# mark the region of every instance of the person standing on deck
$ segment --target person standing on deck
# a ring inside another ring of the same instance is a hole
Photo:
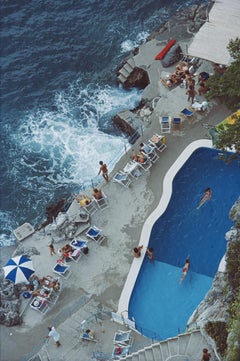
[[[59,340],[60,340],[60,334],[56,331],[55,327],[51,326],[49,327],[48,328],[49,332],[48,336],[45,337],[48,338],[53,337],[53,338],[55,342],[57,347],[61,346],[61,344]]]
[[[108,174],[108,170],[106,165],[107,164],[103,163],[103,161],[100,161],[99,164],[100,164],[100,168],[98,174],[99,176],[101,172],[102,174],[102,175],[106,182],[110,181],[109,180]]]

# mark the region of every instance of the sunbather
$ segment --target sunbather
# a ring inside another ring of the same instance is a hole
[[[94,188],[93,191],[93,197],[98,200],[103,198],[102,191],[100,189]]]
[[[139,247],[135,247],[133,250],[133,253],[135,258],[139,258],[141,255],[141,251],[143,247],[144,246],[137,246]]]
[[[91,203],[91,199],[86,196],[87,195],[81,194],[79,195],[75,195],[75,199],[79,202],[80,206],[83,207]]]
[[[138,154],[135,153],[133,149],[132,154],[132,159],[140,163],[144,163],[146,160],[146,156],[141,152]]]

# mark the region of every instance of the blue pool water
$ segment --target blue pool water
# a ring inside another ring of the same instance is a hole
[[[134,318],[137,327],[145,336],[161,340],[175,335],[180,331],[184,331],[187,322],[192,313],[210,288],[215,274],[226,249],[225,233],[230,229],[232,223],[228,216],[230,210],[240,193],[240,164],[235,161],[228,165],[218,159],[218,151],[206,148],[201,148],[195,151],[176,175],[173,181],[173,191],[168,207],[161,217],[155,223],[150,234],[149,247],[154,247],[154,264],[145,258],[135,284],[129,305],[129,318]],[[187,256],[190,256],[191,263],[190,270],[184,282],[180,285],[181,271]],[[206,187],[212,188],[212,198],[199,209],[196,209]]]

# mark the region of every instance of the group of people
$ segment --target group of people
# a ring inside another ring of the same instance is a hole
[[[140,246],[133,248],[133,254],[135,258],[140,258],[141,256],[141,251],[143,248],[142,244],[141,246]],[[154,259],[153,248],[149,247],[151,248],[147,248],[146,253],[147,256],[149,260],[154,261]]]
[[[178,85],[181,85],[187,89],[186,93],[188,96],[188,101],[191,101],[191,105],[194,103],[194,99],[198,93],[198,95],[205,95],[209,90],[209,86],[206,84],[209,78],[209,74],[203,71],[199,74],[198,81],[198,91],[195,90],[195,82],[196,84],[193,65],[189,67],[188,63],[182,62],[176,66],[176,70],[167,78],[162,78],[161,81],[166,87],[171,88]]]
[[[60,288],[60,284],[58,280],[53,277],[49,275],[40,278],[35,275],[32,275],[29,279],[29,280],[26,284],[25,289],[25,293],[24,291],[23,296],[28,297],[32,297],[39,296],[47,298],[49,295],[51,289],[53,289],[56,293]]]

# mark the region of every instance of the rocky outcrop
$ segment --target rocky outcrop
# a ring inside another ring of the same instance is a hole
[[[177,62],[182,58],[182,50],[179,44],[175,44],[167,53],[161,61],[163,67],[168,67]]]
[[[20,315],[20,306],[21,302],[19,296],[20,298],[20,288],[9,281],[8,280],[4,280],[3,275],[1,275],[0,280],[0,324],[4,324],[5,326],[9,326],[20,325],[22,322],[22,318]]]

